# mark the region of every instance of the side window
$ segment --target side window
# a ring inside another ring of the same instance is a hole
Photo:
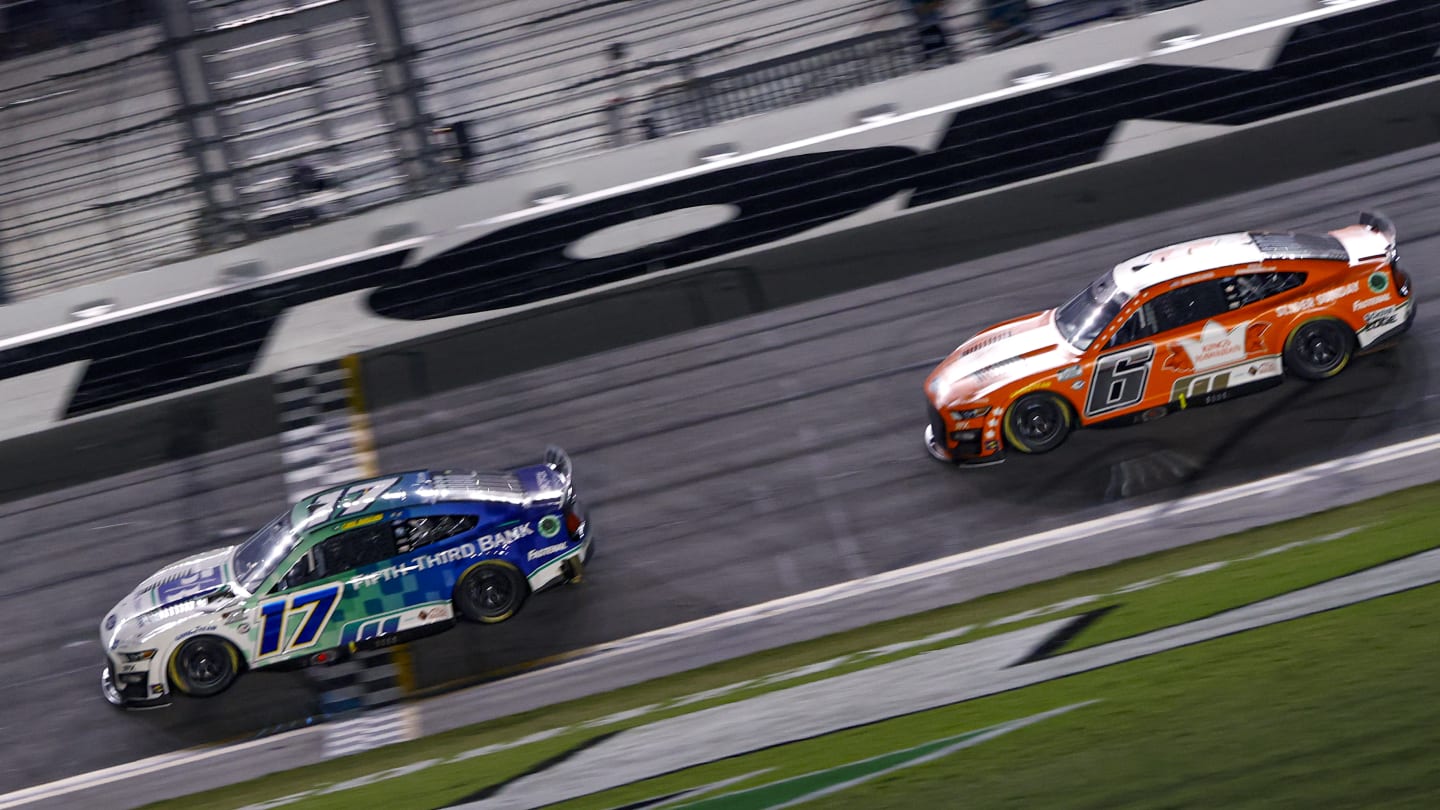
[[[297,561],[286,575],[273,587],[271,592],[294,589],[320,578],[319,569],[316,564],[316,551],[312,549]]]
[[[1107,348],[1126,344],[1149,337],[1157,332],[1151,301],[1147,302],[1134,312],[1116,332],[1108,343]]]
[[[393,523],[397,552],[402,554],[473,529],[477,523],[476,517],[471,515],[442,515],[436,516],[417,517]]]
[[[1223,287],[1234,279],[1221,279],[1192,284],[1159,295],[1149,303],[1153,310],[1157,333],[1193,324],[1219,315],[1232,309]]]
[[[392,524],[382,523],[358,528],[331,536],[312,549],[298,561],[272,591],[288,590],[361,566],[387,559],[397,554],[397,541]]]
[[[1237,309],[1300,286],[1306,278],[1305,273],[1283,272],[1244,274],[1225,280],[1225,291],[1231,309]]]
[[[337,534],[325,540],[316,548],[321,576],[329,576],[358,567],[382,561],[398,554],[397,544],[392,525],[387,523],[377,523]]]

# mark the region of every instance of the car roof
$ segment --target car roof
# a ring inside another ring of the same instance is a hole
[[[1153,286],[1196,273],[1233,266],[1292,259],[1344,261],[1349,262],[1351,257],[1340,240],[1329,234],[1255,231],[1223,234],[1184,242],[1150,251],[1116,265],[1113,271],[1116,286],[1132,297]]]
[[[291,510],[292,527],[300,531],[308,531],[343,518],[349,521],[402,507],[449,501],[521,504],[526,500],[524,486],[510,473],[455,470],[434,471],[419,470],[361,479],[314,493],[295,503]]]

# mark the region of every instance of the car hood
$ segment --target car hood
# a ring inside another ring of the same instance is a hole
[[[116,639],[143,637],[196,613],[213,613],[238,599],[232,595],[231,557],[234,546],[197,554],[168,565],[146,579],[114,607],[101,622],[101,638],[109,647]]]
[[[1054,326],[1053,310],[1047,310],[992,327],[969,339],[948,356],[926,379],[926,392],[937,408],[973,401],[1001,385],[1074,362],[1076,354]]]

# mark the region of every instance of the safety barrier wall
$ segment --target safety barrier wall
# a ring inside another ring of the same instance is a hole
[[[544,207],[536,215],[396,248],[318,274],[334,297],[308,297],[299,283],[236,300],[189,305],[190,324],[246,313],[229,331],[247,342],[205,357],[208,372],[140,346],[133,321],[111,338],[115,351],[51,365],[3,384],[32,409],[6,414],[9,436],[34,431],[58,414],[108,411],[67,435],[95,437],[89,472],[214,447],[273,431],[262,375],[293,364],[361,351],[372,401],[381,405],[524,368],[866,284],[1435,141],[1440,99],[1433,80],[1440,27],[1426,3],[1393,2],[1333,13],[1109,66],[1080,77],[1033,81],[1024,92],[1058,115],[1036,121],[1033,108],[1000,96],[891,119],[786,149],[751,155],[613,196]],[[188,346],[184,324],[153,323],[143,337],[153,345]],[[42,453],[46,436],[0,444],[0,455]],[[1066,138],[1018,138],[1061,120]],[[533,294],[534,268],[555,285],[547,299]],[[997,121],[1013,124],[988,142],[974,132]],[[1198,82],[1192,64],[1202,56],[1213,65],[1247,62],[1248,68],[1206,66]],[[117,436],[130,452],[113,459],[105,439]],[[518,273],[506,277],[501,259],[526,260]],[[635,224],[634,209],[671,214]],[[876,262],[876,245],[906,245]],[[241,417],[231,418],[232,395],[247,404]],[[469,264],[477,252],[488,260],[478,275]],[[57,476],[74,460],[58,457],[52,462]],[[54,361],[32,345],[31,362]],[[146,393],[165,398],[162,405],[145,406]],[[26,471],[30,487],[47,474]]]

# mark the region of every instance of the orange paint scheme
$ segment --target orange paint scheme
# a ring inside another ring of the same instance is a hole
[[[1037,453],[1057,448],[1070,430],[1103,422],[1140,422],[1195,406],[1211,404],[1280,383],[1285,375],[1320,380],[1342,372],[1353,355],[1386,346],[1407,329],[1415,313],[1409,279],[1397,264],[1394,227],[1382,215],[1366,213],[1359,224],[1323,234],[1253,232],[1221,235],[1167,247],[1120,263],[1063,306],[998,324],[965,341],[928,376],[925,383],[930,419],[925,441],[933,457],[960,464],[1000,461],[1007,450]]]

